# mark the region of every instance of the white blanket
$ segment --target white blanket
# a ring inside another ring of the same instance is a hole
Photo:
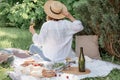
[[[107,62],[100,60],[95,60],[88,57],[85,57],[86,61],[86,68],[90,69],[91,72],[89,74],[81,75],[77,75],[62,73],[61,72],[57,73],[57,76],[56,77],[48,78],[40,78],[34,77],[29,75],[21,74],[20,69],[20,64],[24,62],[26,59],[27,58],[23,59],[15,57],[14,64],[14,72],[9,72],[9,76],[13,79],[11,80],[78,80],[88,77],[103,77],[107,76],[110,72],[111,70],[115,68],[120,69],[120,65],[113,64],[109,62]],[[74,58],[74,61],[75,59],[77,64],[77,59],[78,58]],[[75,64],[73,65],[71,66],[77,66],[79,65]]]

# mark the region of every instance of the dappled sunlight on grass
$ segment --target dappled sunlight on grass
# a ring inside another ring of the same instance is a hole
[[[17,38],[17,35],[15,34],[11,34],[9,31],[9,33],[4,31],[0,31],[0,37],[7,36],[11,38]]]
[[[28,49],[30,45],[31,43],[32,45],[32,36],[30,32],[28,31],[30,30],[24,30],[17,28],[0,28],[0,48],[9,48],[7,47],[11,48],[15,48]]]
[[[1,43],[0,41],[0,46],[6,46],[6,48],[13,47],[11,45],[12,43],[8,41],[1,41],[0,39]]]

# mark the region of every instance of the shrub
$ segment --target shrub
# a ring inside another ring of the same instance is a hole
[[[11,8],[10,11],[10,15],[9,13],[8,18],[10,21],[11,22],[16,24],[14,25],[20,28],[28,28],[29,27],[30,19],[33,18],[37,21],[34,21],[37,23],[42,22],[46,19],[44,18],[45,16],[43,9],[43,7],[44,1],[42,0],[23,0],[23,3],[20,4],[18,3]]]
[[[85,2],[81,2],[81,1],[76,2],[76,4],[80,4],[79,3],[81,4],[73,7],[75,8],[74,12],[76,12],[76,17],[81,18],[81,20],[82,20],[85,27],[84,32],[83,30],[83,34],[94,34],[99,36],[99,40],[100,48],[104,49],[106,51],[110,54],[114,56],[116,56],[120,58],[120,1],[118,0],[85,0]]]
[[[9,20],[8,21],[7,16],[10,11],[10,5],[9,4],[4,2],[0,2],[0,26],[2,27],[6,26],[6,24]]]

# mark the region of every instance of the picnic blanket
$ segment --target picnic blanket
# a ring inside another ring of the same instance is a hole
[[[41,77],[43,78],[34,77],[30,75],[22,74],[20,70],[21,68],[21,64],[26,60],[29,58],[33,58],[37,61],[41,61],[39,60],[39,56],[35,55],[33,56],[29,56],[25,54],[26,52],[22,50],[18,49],[10,48],[5,50],[11,51],[8,53],[11,53],[12,56],[13,54],[14,60],[12,64],[13,69],[14,67],[14,71],[9,71],[8,73],[12,80],[78,80],[88,77],[104,77],[108,75],[111,71],[112,70],[115,68],[120,69],[120,65],[115,64],[101,60],[92,59],[86,56],[85,55],[86,64],[86,68],[90,70],[90,73],[88,74],[81,75],[69,74],[71,73],[57,72],[57,73],[56,77],[48,78]],[[76,61],[76,64],[72,64],[71,67],[76,67],[78,66],[77,61],[78,63],[78,58],[76,57],[71,59]]]
[[[15,56],[14,65],[14,70],[13,72],[9,72],[9,74],[12,79],[13,80],[78,80],[88,77],[104,77],[108,75],[111,71],[111,70],[115,68],[120,69],[120,65],[115,64],[108,62],[105,61],[92,59],[88,57],[85,57],[86,61],[86,68],[90,70],[91,72],[89,74],[79,75],[72,74],[60,72],[57,72],[57,73],[56,77],[48,78],[42,78],[34,77],[29,75],[21,74],[20,70],[19,72],[20,66],[20,64],[27,59],[23,59],[16,57]],[[77,63],[78,58],[76,57],[77,58],[73,58],[73,60],[76,60],[76,64],[72,64],[72,67],[78,66]]]

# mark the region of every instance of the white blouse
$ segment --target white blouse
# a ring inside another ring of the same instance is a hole
[[[42,50],[44,55],[52,61],[57,62],[55,61],[60,61],[64,60],[69,56],[73,56],[73,52],[71,47],[72,43],[73,35],[74,34],[82,30],[83,30],[83,28],[82,23],[78,20],[74,20],[76,21],[71,22],[67,20],[64,20],[54,21],[51,20],[46,22],[42,25],[41,30],[39,34],[35,33],[32,38],[32,39],[35,45],[36,44],[40,46],[42,46]]]

